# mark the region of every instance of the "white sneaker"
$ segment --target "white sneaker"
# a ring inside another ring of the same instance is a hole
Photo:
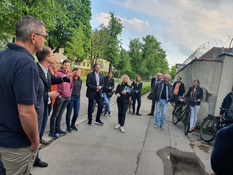
[[[154,125],[154,128],[158,128],[158,126],[156,125]]]
[[[120,127],[120,130],[123,134],[125,132],[124,127]]]
[[[121,127],[121,125],[119,124],[115,126],[115,129],[117,129]]]
[[[104,116],[107,117],[107,113],[105,113]]]

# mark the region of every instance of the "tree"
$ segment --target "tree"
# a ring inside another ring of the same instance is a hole
[[[172,81],[175,77],[176,73],[176,67],[174,66],[172,66],[170,72],[171,79]]]
[[[118,79],[120,76],[120,72],[124,69],[126,69],[131,70],[130,61],[128,53],[125,49],[121,48],[120,53],[120,57],[119,55],[120,60],[115,66],[115,67],[118,71]]]
[[[136,39],[130,39],[129,48],[129,54],[131,66],[133,71],[138,75],[142,72],[143,65],[142,52],[142,44],[139,40],[139,38],[134,38]]]
[[[166,61],[166,53],[161,47],[161,43],[157,41],[157,40],[154,36],[150,35],[146,35],[148,36],[142,38],[143,42],[142,47],[142,54],[143,62],[146,68],[143,72],[146,76],[148,80],[151,75],[154,75],[159,72],[163,73],[169,71],[167,59]]]
[[[123,28],[123,26],[121,22],[120,18],[115,17],[114,13],[110,12],[109,20],[108,22],[108,26],[106,27],[105,28],[102,24],[102,29],[108,31],[108,34],[106,39],[106,43],[105,47],[103,51],[103,58],[110,62],[109,66],[109,70],[112,70],[112,67],[116,65],[119,61],[119,57],[118,56],[119,52],[119,48],[120,40],[119,42],[118,37],[121,33]]]
[[[84,50],[84,36],[82,28],[80,27],[78,30],[74,31],[74,37],[72,37],[71,41],[67,41],[66,45],[67,47],[65,49],[64,54],[67,55],[68,59],[72,60],[70,61],[75,61],[82,62],[87,56]]]
[[[48,31],[54,28],[54,9],[56,9],[55,2],[54,0],[1,0],[0,3],[0,40],[7,41],[13,37],[15,36],[15,25],[19,19],[23,16],[28,15],[37,17],[37,18],[42,20],[46,24],[46,28]],[[46,3],[46,7],[45,9],[45,5]]]
[[[106,45],[106,40],[108,35],[108,31],[107,28],[103,27],[103,24],[99,27],[100,29],[97,28],[93,30],[92,29],[91,42],[90,54],[88,58],[90,61],[92,67],[95,63],[97,63],[100,58],[103,58],[103,52]]]
[[[55,51],[53,52],[58,52],[60,48],[63,48],[70,47],[70,45],[66,45],[75,37],[75,30],[79,30],[79,28],[81,28],[84,35],[83,36],[83,48],[86,55],[86,56],[89,54],[90,50],[90,45],[91,27],[90,23],[91,15],[91,1],[89,0],[56,0],[56,5],[57,7],[55,13],[55,29],[50,31],[49,33],[48,42],[49,47],[50,47]],[[68,55],[68,52],[64,53]]]

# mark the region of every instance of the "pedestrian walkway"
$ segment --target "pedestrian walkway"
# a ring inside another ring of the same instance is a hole
[[[87,125],[87,115],[79,117],[77,122],[78,132],[69,133],[50,143],[49,145],[41,149],[40,154],[42,160],[49,163],[48,168],[43,168],[33,167],[32,175],[42,175],[46,174],[57,175],[118,175],[122,174],[129,175],[168,175],[173,174],[173,170],[178,171],[180,166],[183,174],[193,175],[200,174],[195,168],[199,163],[200,168],[205,170],[206,174],[213,175],[210,165],[210,155],[212,150],[212,146],[200,140],[198,131],[193,132],[186,137],[183,133],[183,124],[178,122],[177,126],[173,125],[171,121],[171,117],[172,107],[169,105],[165,126],[165,130],[154,129],[154,117],[150,117],[146,115],[150,111],[151,101],[146,98],[147,95],[143,95],[142,100],[141,112],[142,116],[138,116],[127,113],[125,125],[125,133],[121,133],[118,129],[113,129],[117,122],[117,107],[115,98],[112,99],[111,107],[112,117],[106,117],[102,116],[101,119],[104,123],[104,127],[93,124],[92,126]],[[187,165],[181,165],[171,163],[175,156],[180,157],[196,161],[184,161],[190,163]],[[49,136],[44,139],[50,140]],[[64,124],[62,129],[66,129]],[[96,115],[94,111],[93,116]]]

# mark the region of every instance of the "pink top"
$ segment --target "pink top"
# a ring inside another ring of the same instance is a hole
[[[66,97],[64,98],[69,97],[70,97],[72,93],[71,83],[67,82],[64,82],[60,84],[57,84],[57,89],[59,93],[59,95],[62,97]],[[57,77],[69,76],[69,72],[64,71],[62,68],[60,69],[59,69],[57,73]]]

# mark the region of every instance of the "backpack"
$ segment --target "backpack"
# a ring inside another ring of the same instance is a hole
[[[232,99],[231,104],[228,111],[228,118],[233,118],[233,96]]]

